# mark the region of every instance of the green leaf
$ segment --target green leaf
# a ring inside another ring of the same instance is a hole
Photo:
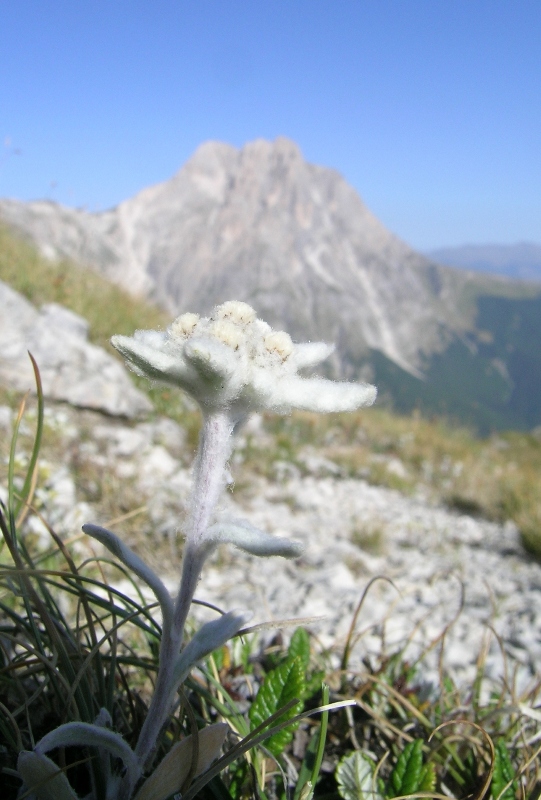
[[[410,794],[419,791],[423,776],[423,757],[422,753],[423,741],[420,739],[416,739],[406,745],[399,757],[395,766],[390,776],[387,796],[390,798]]]
[[[298,656],[292,659],[288,659],[276,668],[268,673],[249,711],[249,717],[252,729],[263,723],[273,714],[293,699],[298,698],[298,702],[293,705],[284,716],[275,721],[274,724],[282,722],[300,713],[303,707],[302,699],[306,688],[304,672],[301,660]],[[294,729],[299,725],[297,723],[286,727],[268,739],[265,746],[274,755],[279,755],[292,738]]]
[[[335,775],[337,781],[339,794],[345,800],[382,800],[381,796],[374,785],[374,764],[360,751],[356,751],[344,757],[338,764]]]
[[[495,743],[495,755],[494,770],[491,785],[491,793],[493,800],[514,800],[518,786],[515,777],[515,773],[504,738],[500,737]],[[511,780],[511,785],[504,791],[504,789]]]
[[[317,693],[321,688],[322,683],[325,679],[326,673],[324,670],[318,670],[313,673],[306,676],[306,681],[305,700],[311,697]]]
[[[307,700],[320,690],[326,674],[324,670],[318,670],[314,672],[309,672],[309,666],[311,650],[309,634],[305,628],[298,627],[293,634],[289,645],[287,658],[300,657],[305,673],[306,687],[303,699]]]
[[[242,758],[232,763],[229,768],[229,777],[230,777],[228,789],[230,796],[235,800],[248,795],[250,780],[250,770],[248,762]]]
[[[311,779],[317,754],[320,737],[320,732],[318,728],[311,738],[306,749],[302,763],[299,770],[298,777],[293,800],[300,800],[301,793],[304,787]]]
[[[38,366],[32,354],[28,352],[29,357],[32,363],[36,384],[36,390],[38,401],[38,411],[36,432],[31,456],[28,465],[23,487],[20,493],[20,497],[17,509],[17,514],[21,510],[25,503],[31,499],[32,485],[40,449],[43,431],[44,417],[44,401],[41,378]]]
[[[303,761],[299,770],[297,783],[293,800],[303,800],[303,793],[306,794],[305,790],[308,786],[307,792],[311,792],[312,797],[319,775],[323,759],[327,734],[328,722],[328,710],[322,713],[321,723],[318,729],[309,742]],[[322,683],[322,704],[326,706],[329,702],[329,697],[330,691],[328,685]]]
[[[310,640],[308,632],[305,628],[299,627],[294,632],[291,638],[288,650],[288,658],[292,658],[299,657],[301,661],[302,666],[305,671],[308,667],[310,658]]]
[[[430,762],[423,767],[420,780],[419,790],[425,792],[434,792],[436,787],[436,775],[434,763]]]

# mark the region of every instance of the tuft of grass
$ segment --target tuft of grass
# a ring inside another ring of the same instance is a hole
[[[377,520],[372,520],[368,522],[359,523],[354,526],[350,536],[352,543],[364,551],[377,555],[382,553],[384,549],[385,539],[385,528],[384,523]]]

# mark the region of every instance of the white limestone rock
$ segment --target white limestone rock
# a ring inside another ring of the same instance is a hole
[[[135,388],[124,366],[114,357],[101,348],[88,342],[88,323],[80,316],[57,304],[46,304],[39,311],[21,295],[0,281],[0,306],[2,310],[0,317],[0,384],[22,392],[36,387],[27,351],[31,352],[39,366],[45,397],[66,402],[78,407],[98,410],[114,416],[136,417],[152,409],[150,401]]]

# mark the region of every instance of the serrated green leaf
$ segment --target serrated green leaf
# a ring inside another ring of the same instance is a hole
[[[304,672],[301,660],[298,656],[284,662],[276,668],[268,673],[249,711],[249,717],[252,729],[263,723],[274,713],[296,697],[300,699],[287,712],[273,724],[278,724],[300,713],[303,707],[303,698],[306,687]],[[276,733],[266,741],[265,746],[275,755],[279,755],[291,740],[297,724],[289,726]]]
[[[436,787],[436,775],[434,763],[430,762],[423,767],[420,779],[419,790],[425,792],[434,792]]]
[[[235,800],[242,797],[247,796],[247,792],[244,791],[249,782],[249,763],[245,760],[239,760],[230,766],[230,779],[228,789],[230,796]]]
[[[390,776],[388,796],[390,798],[410,794],[420,790],[420,786],[423,768],[423,760],[422,751],[423,741],[420,739],[416,739],[406,745],[399,757],[395,766]]]
[[[517,789],[517,783],[515,779],[515,773],[504,738],[500,737],[495,743],[495,755],[494,770],[491,785],[491,793],[493,800],[514,800]],[[502,794],[503,788],[512,780],[511,784]]]
[[[288,650],[288,658],[300,657],[304,671],[308,668],[310,657],[310,640],[308,632],[305,628],[299,627],[294,632],[291,638]]]
[[[355,751],[341,759],[337,767],[335,775],[337,781],[339,794],[345,800],[382,800],[381,796],[374,786],[374,775],[375,765],[360,751]]]
[[[323,670],[319,670],[306,677],[306,683],[305,700],[311,697],[318,692],[321,688],[322,683],[325,679],[327,673]]]

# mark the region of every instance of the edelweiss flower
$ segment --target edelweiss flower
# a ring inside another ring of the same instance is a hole
[[[196,663],[244,628],[247,618],[244,613],[230,612],[202,626],[182,650],[185,625],[205,560],[220,543],[230,543],[253,555],[297,558],[303,549],[299,543],[275,537],[242,520],[216,519],[216,507],[229,475],[227,467],[236,426],[251,411],[270,409],[284,413],[294,408],[324,412],[353,410],[374,403],[376,388],[367,384],[340,383],[298,375],[299,370],[314,366],[329,355],[333,348],[323,343],[294,344],[286,332],[272,330],[247,303],[229,301],[216,307],[208,319],[189,312],[178,317],[165,332],[137,331],[133,337],[114,336],[111,341],[137,374],[179,386],[197,400],[204,414],[198,450],[194,464],[192,498],[184,533],[182,576],[176,599],[171,598],[161,579],[112,532],[98,525],[85,525],[83,530],[103,544],[153,590],[162,610],[162,631],[158,670],[152,700],[133,752],[117,733],[109,730],[109,720],[101,717],[94,723],[66,723],[40,741],[32,752],[22,752],[17,766],[28,790],[54,780],[56,795],[74,796],[63,773],[56,779],[56,764],[45,756],[49,749],[70,744],[95,746],[124,761],[125,775],[112,775],[105,794],[123,800],[131,798],[143,772],[151,767],[158,738],[172,710],[178,687]],[[171,761],[183,770],[184,761],[174,747],[140,789],[134,800],[157,796],[157,786],[164,797],[176,792],[184,782],[179,771],[172,780]],[[223,737],[221,728],[212,735],[210,761],[217,756]],[[205,740],[202,733],[197,741],[201,754]],[[45,800],[36,787],[35,796]]]
[[[179,386],[198,401],[204,411],[225,411],[236,421],[243,418],[249,411],[268,409],[284,413],[294,408],[320,412],[348,411],[372,404],[376,396],[376,388],[368,384],[336,382],[320,378],[305,378],[298,375],[298,370],[314,366],[331,354],[333,347],[323,343],[294,344],[288,334],[282,331],[273,331],[267,323],[256,318],[256,313],[249,305],[234,300],[216,307],[210,319],[187,313],[177,318],[165,332],[139,330],[131,337],[117,335],[110,340],[137,374]]]

